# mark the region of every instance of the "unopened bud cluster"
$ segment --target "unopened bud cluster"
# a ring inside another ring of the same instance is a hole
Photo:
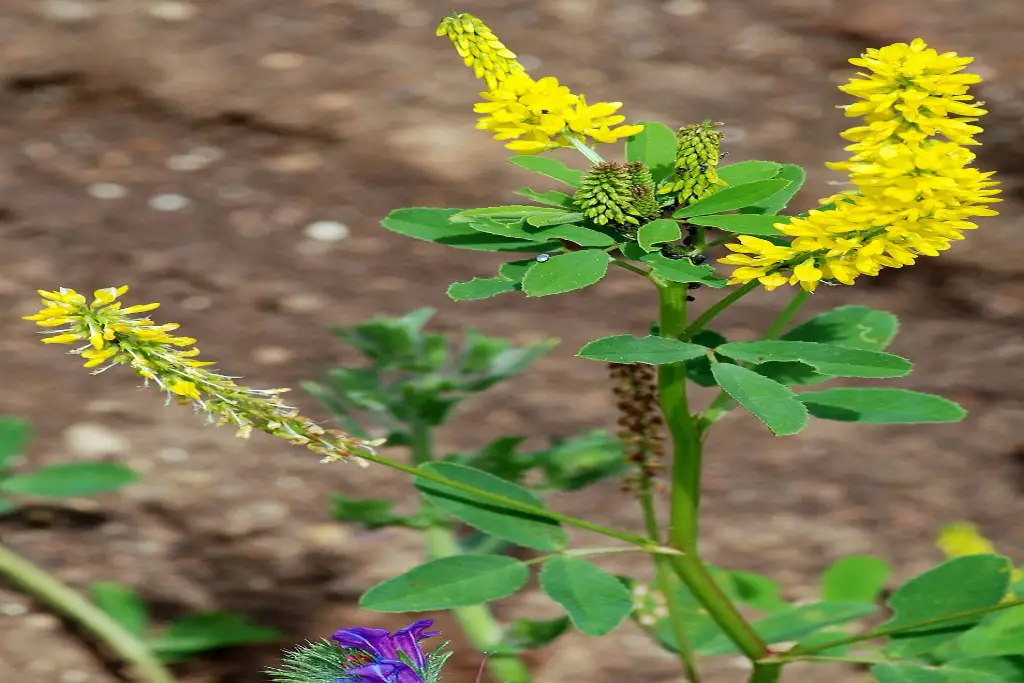
[[[575,202],[585,216],[598,225],[608,225],[626,234],[635,233],[635,228],[645,220],[657,216],[661,210],[655,195],[655,187],[649,168],[641,162],[620,163],[614,162],[604,162],[594,166],[582,181],[574,197]]]
[[[708,121],[680,128],[677,134],[677,146],[674,176],[660,188],[659,193],[674,194],[679,206],[687,206],[708,196],[727,184],[718,177],[717,168],[721,155],[720,146],[723,134],[715,128],[721,124]]]

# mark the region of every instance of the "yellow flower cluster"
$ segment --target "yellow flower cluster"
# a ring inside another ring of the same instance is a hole
[[[644,127],[637,125],[620,125],[626,118],[616,113],[622,107],[622,102],[600,102],[588,106],[584,95],[576,94],[552,76],[534,80],[515,59],[515,54],[507,49],[487,26],[476,17],[464,13],[446,17],[437,28],[437,36],[448,36],[467,65],[472,67],[477,77],[486,81],[488,90],[480,94],[485,101],[474,105],[474,111],[481,115],[476,128],[493,132],[495,140],[509,140],[505,147],[521,154],[533,154],[560,147],[571,146],[570,136],[582,141],[591,138],[597,142],[608,143],[640,133]]]
[[[738,267],[732,274],[732,284],[759,280],[768,290],[791,283],[813,291],[821,280],[851,285],[859,275],[877,275],[883,267],[896,268],[913,264],[919,256],[936,256],[966,231],[977,227],[969,218],[997,214],[986,204],[998,201],[992,174],[969,167],[976,156],[965,146],[980,144],[973,137],[982,130],[971,123],[986,112],[972,102],[969,86],[982,80],[976,75],[959,73],[973,60],[950,52],[940,54],[918,38],[909,44],[900,43],[869,51],[849,62],[869,70],[839,89],[863,100],[847,107],[846,116],[863,117],[865,123],[842,133],[853,144],[845,148],[853,154],[847,161],[829,164],[831,168],[847,172],[856,190],[822,200],[823,207],[775,228],[795,239],[785,247],[757,237],[739,236],[739,243],[725,245],[734,252],[720,261]]]
[[[128,365],[148,383],[152,381],[169,396],[193,405],[222,424],[230,423],[237,427],[239,436],[247,437],[253,429],[259,429],[297,445],[302,445],[332,461],[371,452],[379,442],[366,442],[336,430],[325,430],[282,402],[278,395],[289,389],[259,390],[235,384],[230,378],[205,368],[213,362],[195,360],[199,353],[192,338],[168,334],[180,326],[175,323],[158,325],[148,318],[128,317],[155,309],[159,303],[123,307],[117,299],[127,292],[128,286],[96,290],[92,302],[73,289],[41,290],[43,308],[37,313],[24,318],[46,328],[62,327],[41,341],[50,344],[80,344],[72,353],[85,359],[85,368],[103,365],[95,374],[121,364]]]
[[[983,536],[976,525],[968,523],[955,523],[946,526],[941,529],[936,542],[937,547],[949,558],[981,554],[998,554],[992,542]],[[1013,570],[1011,581],[1016,582],[1024,578],[1024,571],[1018,567]]]

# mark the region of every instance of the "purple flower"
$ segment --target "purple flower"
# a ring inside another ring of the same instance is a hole
[[[425,631],[434,624],[433,620],[419,620],[391,635],[387,630],[358,627],[339,630],[332,637],[343,649],[357,651],[348,655],[349,663],[352,667],[345,672],[360,683],[423,683],[422,674],[426,665],[426,658],[419,645],[419,641],[438,634],[439,631]]]

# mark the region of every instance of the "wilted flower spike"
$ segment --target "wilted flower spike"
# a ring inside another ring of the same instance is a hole
[[[196,360],[200,350],[191,347],[196,339],[170,335],[180,326],[175,323],[158,325],[148,318],[134,318],[129,316],[158,308],[156,303],[122,308],[117,299],[128,291],[128,287],[97,289],[91,303],[74,290],[62,288],[52,292],[40,290],[43,307],[38,313],[24,318],[44,327],[63,326],[41,341],[53,344],[79,344],[71,352],[85,359],[84,367],[102,366],[93,373],[98,373],[116,365],[128,365],[137,373],[179,402],[190,403],[222,424],[234,424],[239,436],[246,436],[255,428],[298,445],[302,445],[330,460],[372,453],[378,442],[367,442],[336,430],[325,430],[283,403],[278,396],[288,389],[259,390],[235,384],[230,378],[205,368],[212,362]]]
[[[913,264],[919,256],[936,256],[964,237],[963,232],[978,227],[968,219],[998,213],[986,205],[999,201],[991,173],[969,167],[976,157],[967,147],[978,144],[974,138],[982,129],[972,123],[987,112],[974,104],[967,87],[982,80],[977,75],[960,73],[971,60],[950,52],[940,54],[919,39],[870,50],[850,62],[868,69],[840,89],[862,100],[845,108],[847,116],[863,117],[864,124],[846,130],[842,136],[854,143],[845,148],[853,154],[846,161],[829,164],[831,168],[847,172],[856,191],[822,199],[821,205],[831,205],[774,227],[794,239],[787,248],[753,237],[740,237],[738,243],[725,245],[734,252],[720,261],[738,267],[732,274],[732,284],[759,280],[768,290],[789,283],[813,292],[820,281],[851,284],[861,275],[875,276],[885,267],[897,268]]]

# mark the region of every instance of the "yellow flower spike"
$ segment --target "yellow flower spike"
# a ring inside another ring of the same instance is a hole
[[[487,90],[480,95],[486,101],[475,104],[473,110],[481,115],[476,127],[494,133],[494,140],[508,140],[505,147],[521,154],[534,154],[560,147],[573,146],[567,135],[571,135],[585,142],[588,137],[598,142],[608,143],[640,133],[644,127],[634,125],[620,126],[626,117],[614,114],[623,103],[603,102],[588,106],[584,96],[575,94],[553,77],[532,79],[515,57],[483,22],[471,14],[452,14],[442,20],[436,32],[438,36],[447,35],[466,64],[474,69],[474,74],[486,82]]]
[[[827,164],[830,168],[847,173],[855,191],[823,199],[820,203],[835,205],[827,210],[815,210],[774,228],[795,238],[789,247],[778,252],[765,247],[752,250],[740,237],[740,245],[725,245],[735,252],[719,262],[738,266],[729,282],[736,284],[757,280],[777,286],[780,270],[793,273],[786,280],[810,290],[823,278],[833,283],[853,284],[860,275],[875,276],[883,269],[912,265],[920,256],[937,256],[978,226],[968,219],[998,214],[986,205],[1000,201],[992,172],[982,172],[970,166],[975,156],[967,147],[978,144],[974,137],[983,130],[973,123],[987,112],[974,104],[968,87],[982,80],[977,75],[958,73],[973,60],[950,52],[940,54],[918,38],[909,44],[900,43],[868,51],[850,62],[867,70],[839,89],[862,100],[846,107],[846,116],[863,118],[864,124],[849,129],[841,135],[851,142],[849,160]],[[809,258],[816,267],[806,267]]]
[[[948,557],[952,558],[977,554],[987,554],[996,553],[995,548],[991,541],[983,536],[976,525],[968,523],[956,523],[945,526],[941,529],[936,542],[937,547]]]
[[[325,430],[281,401],[279,396],[285,389],[260,390],[238,385],[228,377],[206,369],[213,362],[194,360],[199,352],[192,337],[175,337],[167,334],[180,326],[176,323],[156,324],[149,318],[132,318],[131,314],[153,310],[158,304],[131,306],[124,309],[115,300],[127,291],[127,287],[97,289],[91,303],[75,291],[63,288],[54,292],[39,290],[43,307],[37,314],[23,317],[42,327],[53,327],[55,320],[65,326],[59,334],[41,339],[46,344],[81,344],[72,352],[85,360],[84,366],[98,373],[117,365],[128,365],[140,376],[180,402],[190,403],[222,424],[233,424],[242,435],[258,429],[293,443],[303,445],[330,461],[353,457],[363,464],[358,455],[372,452],[382,441],[368,442],[337,430]]]

